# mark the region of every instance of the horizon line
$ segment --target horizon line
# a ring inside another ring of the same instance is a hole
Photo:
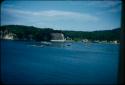
[[[19,24],[21,25],[17,24],[5,24],[0,26],[7,26],[11,25],[15,26],[13,25],[22,26],[33,27],[36,28],[41,29],[45,28],[43,29],[49,29],[58,30],[60,29],[55,29],[50,27],[41,27],[43,28],[31,25],[23,25]],[[87,31],[79,30],[64,30],[66,29],[62,30],[61,28],[60,31],[77,31],[88,32],[101,31],[105,31],[117,29],[120,29],[122,27],[115,27],[117,28],[108,29],[104,30],[106,29],[102,30],[93,30],[91,31],[87,30],[89,31],[85,30]]]

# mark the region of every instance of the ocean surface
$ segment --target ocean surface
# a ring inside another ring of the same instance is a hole
[[[5,40],[1,40],[1,76],[3,84],[116,84],[117,82],[118,63],[119,55],[119,44],[108,44],[88,43],[77,42],[69,43],[53,43],[49,45],[42,45],[39,43],[33,42],[15,41]]]

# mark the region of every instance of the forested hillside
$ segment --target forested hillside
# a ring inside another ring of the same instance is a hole
[[[120,28],[115,29],[111,30],[95,31],[90,32],[82,31],[73,31],[59,30],[55,30],[51,28],[39,28],[31,26],[15,25],[3,25],[5,26],[1,26],[1,34],[2,36],[4,32],[4,34],[7,33],[12,33],[16,34],[15,39],[24,40],[24,39],[26,40],[30,40],[32,37],[32,40],[41,41],[49,41],[51,40],[51,36],[50,34],[55,32],[59,32],[64,34],[65,38],[67,38],[67,37],[73,40],[77,40],[76,41],[84,39],[88,39],[92,41],[95,40],[101,40],[99,41],[105,40],[110,41],[114,40],[118,40],[119,42],[120,36]]]

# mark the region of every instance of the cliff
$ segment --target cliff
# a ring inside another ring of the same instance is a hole
[[[60,42],[65,41],[64,34],[60,33],[51,33],[51,41],[54,41],[57,42],[55,41]]]

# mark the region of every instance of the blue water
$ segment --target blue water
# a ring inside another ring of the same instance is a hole
[[[116,84],[117,82],[118,61],[119,53],[119,45],[113,44],[103,44],[91,43],[87,44],[78,42],[68,43],[54,43],[48,46],[46,46],[40,47],[39,43],[32,42],[12,41],[6,40],[2,40],[1,43],[1,74],[2,82],[5,84]]]

